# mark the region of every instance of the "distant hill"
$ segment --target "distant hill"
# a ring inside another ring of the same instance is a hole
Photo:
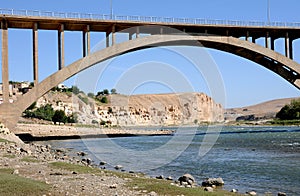
[[[300,98],[300,97],[296,97],[294,98],[290,98],[278,99],[269,101],[254,105],[245,107],[237,108],[226,109],[224,115],[225,120],[228,121],[235,121],[237,118],[242,117],[246,117],[246,118],[253,115],[255,118],[266,119],[270,119],[275,117],[277,112],[279,112],[281,108],[287,104],[289,104],[292,100]]]

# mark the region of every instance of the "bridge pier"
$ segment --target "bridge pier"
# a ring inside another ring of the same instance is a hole
[[[275,51],[275,41],[276,39],[275,38],[271,36],[270,38],[271,46],[271,50]]]
[[[91,26],[87,25],[83,32],[83,57],[85,57],[90,54],[90,27]]]
[[[8,59],[8,31],[7,22],[5,21],[1,21],[2,40],[2,85],[3,99],[3,103],[9,103],[9,78]]]
[[[289,33],[287,31],[285,38],[285,53],[286,57],[291,58],[289,59],[293,59],[293,39],[289,37]]]
[[[64,66],[65,62],[63,61],[65,61],[64,52],[64,24],[61,24],[58,31],[58,69],[61,70]]]
[[[38,24],[36,23],[34,23],[32,32],[33,38],[33,75],[34,85],[35,87],[38,83]]]
[[[110,39],[109,37],[111,33],[111,38],[112,42],[111,44],[112,46],[115,45],[115,41],[116,41],[115,37],[116,27],[115,25],[111,25],[113,26],[107,31],[106,32],[106,47],[110,47]],[[132,36],[131,37],[132,39]]]
[[[267,32],[265,38],[265,47],[268,48],[269,48],[269,32]]]

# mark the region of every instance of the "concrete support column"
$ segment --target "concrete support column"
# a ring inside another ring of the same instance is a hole
[[[265,38],[265,47],[268,48],[269,48],[269,32],[267,32]]]
[[[64,24],[61,24],[58,31],[58,69],[60,70],[65,66],[64,63],[65,65],[64,54]]]
[[[109,47],[110,45],[110,41],[109,43],[110,39],[109,38],[110,32],[106,32],[106,47]]]
[[[136,38],[139,38],[140,36],[140,28],[138,26],[136,29]]]
[[[285,42],[285,53],[286,57],[291,58],[291,54],[292,52],[291,53],[292,46],[289,46],[292,44],[290,40],[289,35],[290,34],[286,33]]]
[[[164,32],[164,30],[161,26],[160,31],[161,36]]]
[[[289,55],[290,59],[293,59],[293,39],[291,38],[289,38],[289,50],[290,54]]]
[[[116,41],[115,33],[116,31],[116,27],[114,24],[112,27],[112,33],[111,31],[112,35],[112,46],[115,45]]]
[[[90,27],[88,24],[85,29],[83,31],[83,57],[85,57],[90,54]]]
[[[5,103],[9,103],[9,78],[8,59],[8,32],[7,23],[5,22],[1,22],[2,40],[2,84],[3,98],[3,102]]]
[[[33,75],[34,85],[35,87],[38,83],[38,24],[36,23],[34,23],[33,30]]]
[[[87,53],[86,38],[86,32],[84,29],[82,33],[83,37],[82,41],[83,49],[83,57],[86,57]]]
[[[246,39],[245,37],[246,41],[249,41],[249,31],[247,31],[246,34]]]
[[[129,32],[129,40],[132,40],[133,38],[133,33]]]
[[[86,28],[87,44],[86,42],[87,48],[87,53],[89,56],[90,52],[90,27],[88,24]]]
[[[270,38],[271,42],[270,40],[271,44],[271,50],[275,50],[275,41],[274,37],[272,37]]]

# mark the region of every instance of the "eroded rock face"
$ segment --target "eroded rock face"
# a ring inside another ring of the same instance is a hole
[[[109,106],[101,107],[98,108],[98,113],[102,121],[108,121],[114,124],[123,126],[130,125],[194,125],[203,122],[223,122],[224,119],[223,114],[223,107],[219,104],[215,103],[213,99],[202,93],[182,93],[180,94],[169,94],[147,95],[135,95],[131,96],[113,95],[111,98],[111,102]],[[108,107],[112,111],[110,113]]]
[[[104,104],[98,105],[92,98],[87,98],[88,104],[85,103],[76,96],[67,96],[62,93],[53,93],[53,92],[45,95],[37,101],[37,106],[48,104],[51,104],[55,111],[59,109],[64,110],[67,115],[71,115],[73,113],[77,113],[79,118],[79,123],[90,124],[94,122],[106,122],[106,124],[123,126],[130,125],[145,126],[154,125],[173,125],[177,126],[184,125],[195,125],[202,122],[224,122],[223,108],[220,104],[216,103],[212,98],[203,93],[189,93],[169,94],[135,95],[128,96],[116,94],[108,96],[109,104]]]

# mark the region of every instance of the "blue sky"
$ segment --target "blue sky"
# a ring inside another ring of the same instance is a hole
[[[254,63],[236,56],[226,53],[213,50],[207,50],[211,58],[218,68],[224,83],[226,95],[226,103],[222,103],[228,108],[251,105],[265,101],[280,98],[300,96],[300,91],[277,75]],[[208,1],[194,0],[179,1],[169,0],[129,0],[125,1],[113,0],[113,14],[119,15],[161,16],[170,17],[218,19],[256,21],[267,21],[267,0],[254,0],[250,1],[232,0],[212,0]],[[96,91],[106,88],[110,89],[116,87],[121,78],[133,67],[142,67],[146,65],[164,64],[173,66],[175,71],[182,73],[193,90],[211,94],[205,80],[195,73],[187,60],[173,54],[167,49],[151,49],[130,54],[114,59],[102,75],[96,79],[96,83],[90,86],[87,91]],[[42,0],[0,0],[0,8],[50,11],[110,14],[110,0],[91,0],[87,1],[79,0]],[[32,79],[32,39],[31,30],[11,30],[9,32],[9,54],[10,80],[24,81]],[[40,80],[57,70],[57,32],[39,31],[39,68]],[[285,1],[275,0],[270,0],[271,21],[300,22],[299,10],[300,4],[299,0],[289,0]],[[82,57],[81,40],[82,35],[78,32],[65,32],[66,65]],[[167,83],[159,83],[148,80],[133,88],[130,93],[158,93],[178,91],[184,91],[184,88],[173,88]],[[91,33],[92,48],[104,40],[103,33]],[[283,39],[275,42],[279,52],[283,52]],[[65,82],[68,86],[75,84],[79,81],[75,77]],[[296,51],[300,51],[300,41],[296,41],[294,45]],[[300,62],[300,57],[295,52],[295,60]],[[261,45],[263,40],[258,40]],[[200,50],[194,47],[195,51]]]

